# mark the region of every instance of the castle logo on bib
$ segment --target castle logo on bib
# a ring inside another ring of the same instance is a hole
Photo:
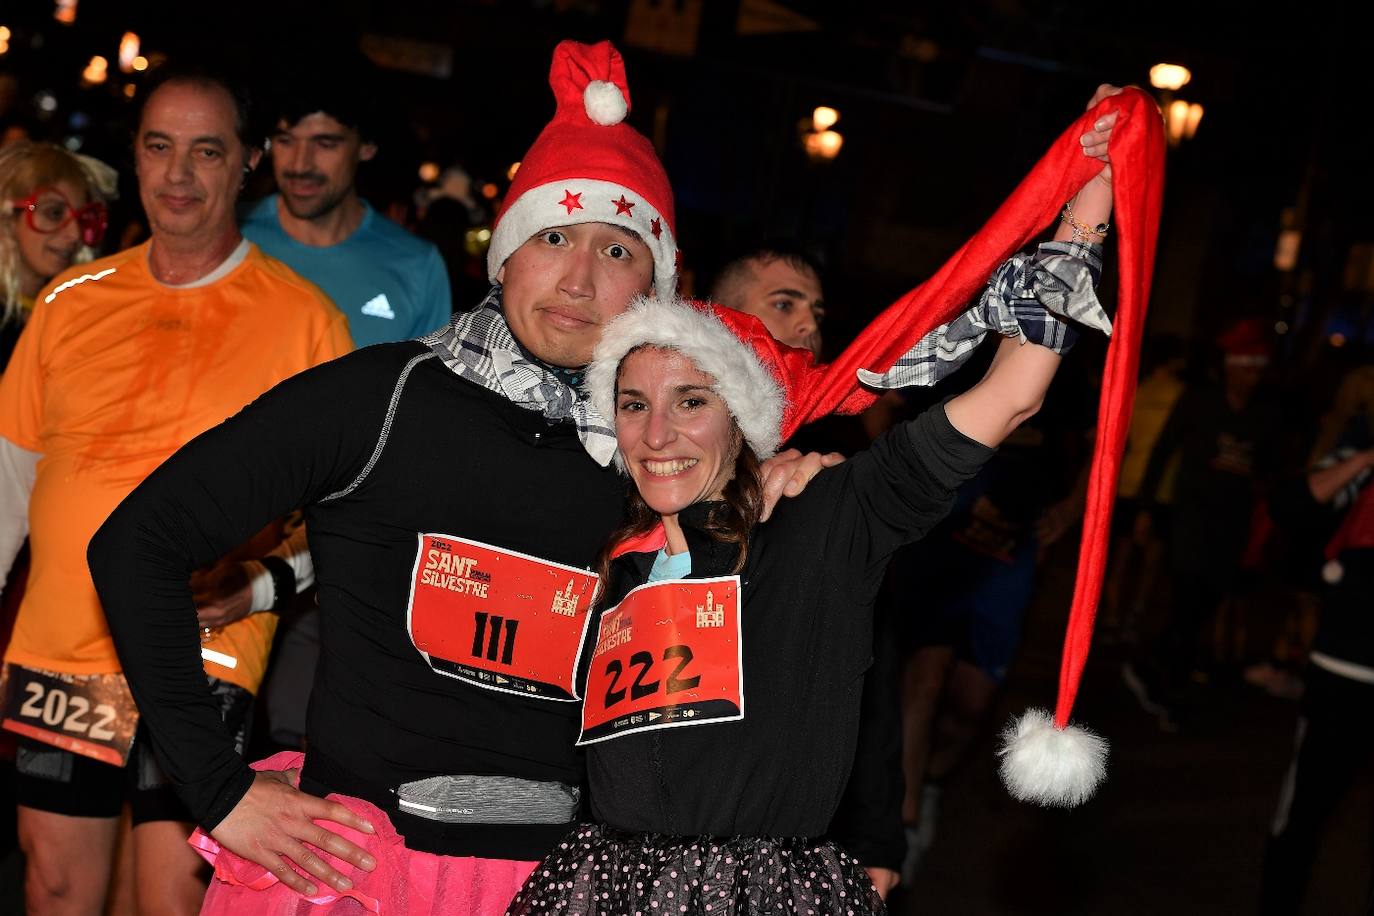
[[[387,299],[385,294],[378,294],[363,305],[360,312],[364,315],[393,320],[396,316]]]

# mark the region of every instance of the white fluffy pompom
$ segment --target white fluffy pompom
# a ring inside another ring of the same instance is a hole
[[[584,107],[589,118],[598,125],[609,126],[622,122],[628,111],[628,107],[625,99],[619,88],[612,82],[592,79],[584,90]]]
[[[1010,794],[1019,800],[1047,806],[1074,807],[1091,797],[1106,775],[1107,740],[1079,725],[1058,729],[1051,714],[1041,709],[1031,709],[1008,726],[1002,735],[998,754],[1002,759],[1000,770],[1002,779]]]
[[[1324,582],[1331,585],[1337,585],[1342,581],[1344,573],[1343,565],[1337,560],[1331,560],[1324,564],[1321,571],[1321,575]]]

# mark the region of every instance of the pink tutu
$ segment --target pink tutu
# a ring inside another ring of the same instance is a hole
[[[386,916],[435,916],[442,915],[501,916],[537,863],[506,860],[442,856],[407,849],[386,814],[370,802],[333,793],[329,797],[370,821],[377,832],[372,836],[329,822],[328,828],[368,851],[377,861],[376,869],[367,873],[319,849],[319,854],[354,883],[348,892],[334,892],[311,876],[307,878],[324,892],[308,899],[287,887],[263,867],[222,848],[212,837],[197,828],[188,842],[215,870],[201,910],[202,916],[240,916],[247,913],[275,916],[315,916],[322,913],[353,914],[374,913]],[[305,755],[298,752],[283,752],[251,765],[255,770],[282,771],[302,767]]]

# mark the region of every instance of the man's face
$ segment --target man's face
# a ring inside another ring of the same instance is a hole
[[[775,339],[790,346],[810,350],[819,356],[821,345],[820,325],[825,313],[820,280],[812,271],[795,267],[782,257],[768,261],[754,260],[746,277],[735,283],[726,293],[724,305],[753,315],[761,320]]]
[[[503,286],[504,316],[514,336],[538,358],[556,367],[577,368],[589,363],[604,325],[626,310],[634,298],[651,291],[654,272],[653,256],[649,248],[633,232],[610,224],[590,223],[548,229],[530,238],[510,255],[496,276]]]
[[[281,198],[292,215],[303,220],[316,219],[334,210],[352,192],[357,168],[361,162],[371,160],[377,151],[374,144],[362,142],[356,129],[345,126],[328,114],[317,112],[303,118],[294,125],[280,121],[272,138],[271,155],[274,173]]]
[[[137,136],[135,153],[141,200],[154,235],[176,236],[186,240],[211,239],[233,230],[236,224],[234,206],[246,170],[256,164],[261,151],[246,152],[235,131],[235,106],[229,94],[218,87],[172,81],[156,90],[145,105]]]

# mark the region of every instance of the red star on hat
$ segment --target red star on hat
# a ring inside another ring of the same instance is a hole
[[[632,215],[632,210],[636,203],[627,201],[623,193],[619,199],[611,202],[617,207],[616,215]]]
[[[583,209],[583,205],[580,202],[581,193],[575,194],[570,191],[565,189],[565,198],[559,203],[567,209],[568,216],[570,215],[577,209]]]
[[[655,239],[659,239],[662,231],[662,226],[660,221],[657,217],[651,220],[651,231]]]

